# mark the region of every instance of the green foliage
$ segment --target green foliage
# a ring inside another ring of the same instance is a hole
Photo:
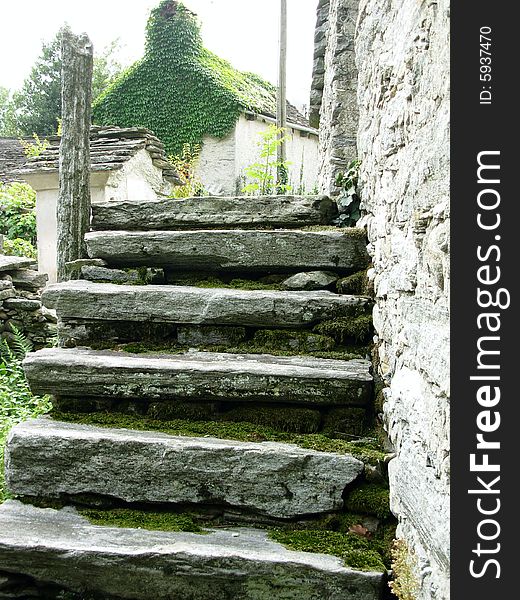
[[[14,104],[11,92],[7,88],[0,86],[0,137],[17,137],[21,134],[16,124],[15,111],[15,104]]]
[[[15,93],[8,105],[8,115],[4,119],[4,126],[7,130],[9,135],[54,135],[60,128],[61,104],[61,71],[62,67],[61,48],[61,32],[57,32],[52,41],[43,43],[41,53],[24,83],[21,90]],[[119,40],[114,40],[100,54],[94,57],[92,91],[94,99],[110,86],[122,71],[121,65],[115,57],[120,45]],[[2,111],[0,107],[0,131],[2,127]]]
[[[97,99],[104,91],[110,87],[123,71],[123,66],[117,57],[121,49],[121,42],[118,38],[111,42],[102,50],[100,54],[95,54],[93,64],[92,95],[93,100]]]
[[[26,79],[20,92],[15,93],[13,101],[15,106],[17,124],[21,132],[25,135],[31,135],[35,132],[39,135],[51,135],[56,132],[61,111],[61,36],[59,32],[51,42],[43,42],[41,54],[35,63],[28,78]]]
[[[336,185],[341,188],[341,192],[337,200],[341,213],[338,219],[338,224],[345,227],[354,227],[361,217],[360,205],[361,200],[358,194],[358,189],[359,169],[362,161],[354,160],[349,163],[346,173],[341,173],[337,176]]]
[[[40,156],[49,146],[49,141],[45,139],[42,141],[36,132],[35,134],[34,132],[33,137],[34,142],[30,142],[22,139],[19,140],[24,150],[24,152],[27,158],[36,158]]]
[[[95,509],[81,509],[77,511],[94,525],[123,528],[134,528],[157,531],[207,533],[194,520],[193,516],[188,514],[179,514],[168,512],[161,512],[144,510],[120,509],[103,510]]]
[[[243,187],[242,192],[252,195],[270,195],[275,193],[282,194],[286,193],[292,189],[287,183],[289,162],[277,160],[277,154],[279,146],[289,138],[285,130],[274,125],[270,125],[267,130],[259,133],[261,140],[258,144],[260,150],[259,155],[259,161],[252,164],[244,169],[247,184]]]
[[[7,185],[0,183],[0,234],[5,235],[3,251],[9,255],[26,256],[32,258],[36,257],[35,245],[36,241],[36,195],[33,189],[27,184],[17,182]]]
[[[181,156],[184,144],[201,144],[205,136],[223,138],[232,131],[241,111],[245,108],[257,111],[269,110],[271,114],[276,110],[275,88],[255,75],[237,71],[232,66],[203,47],[199,24],[195,16],[180,3],[173,0],[163,0],[151,13],[146,30],[147,37],[144,57],[128,69],[95,101],[93,109],[94,121],[102,125],[115,125],[123,127],[144,126],[155,132],[165,145],[167,153]]]
[[[175,187],[172,198],[179,198],[200,197],[205,195],[205,191],[202,183],[196,173],[196,167],[200,154],[201,146],[198,144],[185,143],[181,154],[175,156],[171,155],[167,158],[174,166],[184,182],[184,185]]]
[[[34,396],[29,389],[22,366],[22,361],[26,353],[32,350],[31,344],[16,328],[12,327],[13,338],[9,346],[5,339],[0,339],[0,502],[5,501],[7,494],[3,479],[3,452],[8,432],[12,426],[17,423],[39,415],[49,411],[51,407],[49,398]]]
[[[5,255],[12,256],[16,256],[37,259],[37,249],[29,241],[19,238],[15,238],[14,240],[4,239],[3,247],[3,251]]]

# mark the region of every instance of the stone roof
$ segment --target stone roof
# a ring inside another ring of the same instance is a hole
[[[118,170],[140,150],[147,150],[151,157],[154,166],[162,170],[164,179],[172,183],[183,184],[176,169],[167,159],[162,142],[148,129],[135,127],[131,128],[105,127],[93,126],[91,130],[90,143],[92,171],[94,172]],[[56,136],[45,137],[49,142],[49,147],[38,157],[28,159],[17,173],[24,174],[57,170],[59,162],[59,148],[60,138]]]
[[[16,171],[23,167],[27,160],[22,146],[19,140],[15,138],[0,138],[0,182],[5,183],[9,183],[20,180],[19,176],[16,175]]]

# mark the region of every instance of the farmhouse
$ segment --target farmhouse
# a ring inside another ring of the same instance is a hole
[[[244,168],[259,160],[258,134],[275,122],[277,88],[256,75],[235,70],[229,63],[203,47],[198,20],[196,16],[179,2],[163,2],[152,11],[147,28],[147,39],[144,57],[127,70],[94,104],[94,122],[101,125],[127,127],[141,126],[151,129],[164,143],[168,154],[180,156],[186,143],[193,147],[201,146],[198,174],[207,193],[214,195],[232,195],[240,192],[244,185]],[[307,119],[292,104],[287,104],[289,181],[295,192],[312,191],[316,185],[318,166],[318,131],[310,127]]]

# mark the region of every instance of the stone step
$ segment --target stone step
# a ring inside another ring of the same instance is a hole
[[[326,406],[342,405],[363,406],[369,403],[372,386],[369,361],[362,359],[344,361],[306,357],[278,357],[260,354],[242,355],[222,353],[196,352],[167,355],[131,355],[123,352],[97,351],[79,348],[72,349],[48,348],[27,355],[24,363],[25,373],[34,394],[53,394],[60,397],[109,397],[150,400],[185,400],[296,403]]]
[[[9,500],[0,507],[0,563],[2,571],[12,574],[22,575],[75,592],[138,600],[211,600],[220,599],[263,600],[268,597],[277,600],[380,600],[385,579],[382,573],[354,571],[344,566],[339,558],[325,555],[292,551],[269,539],[267,532],[253,529],[210,530],[206,535],[94,526],[71,509],[55,510],[37,508]]]
[[[362,313],[372,308],[368,298],[335,294],[327,291],[305,292],[292,292],[189,287],[185,286],[150,285],[143,286],[106,284],[83,281],[73,281],[47,287],[43,294],[42,301],[46,307],[55,309],[61,319],[73,319],[115,321],[159,322],[198,325],[227,325],[257,327],[286,328],[308,327],[325,320]]]
[[[255,443],[218,439],[174,436],[156,432],[97,427],[60,422],[45,418],[26,422],[15,426],[9,435],[5,459],[7,488],[15,495],[29,497],[43,497],[48,499],[71,498],[82,495],[105,497],[128,503],[200,504],[212,507],[226,507],[282,519],[287,519],[339,510],[344,506],[342,496],[345,490],[363,471],[364,463],[351,456],[303,449],[294,445],[272,442]]]
[[[183,271],[264,272],[310,271],[331,269],[343,272],[360,271],[368,266],[369,260],[366,248],[367,244],[364,229],[350,229],[317,231],[285,230],[220,230],[128,232],[124,231],[90,232],[85,237],[90,258],[102,259],[113,266],[135,266],[162,267]]]
[[[200,197],[175,200],[169,199],[122,201],[115,201],[92,204],[92,229],[97,230],[162,230],[191,229],[277,227],[296,228],[311,225],[329,225],[337,215],[336,203],[324,196],[265,196],[261,197]]]

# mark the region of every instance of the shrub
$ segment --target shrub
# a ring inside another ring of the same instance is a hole
[[[4,501],[7,496],[3,479],[3,452],[9,430],[17,423],[50,411],[51,406],[49,397],[39,397],[32,394],[26,381],[22,365],[22,361],[28,351],[32,351],[32,344],[13,326],[13,340],[9,346],[5,339],[0,339],[0,502]]]

